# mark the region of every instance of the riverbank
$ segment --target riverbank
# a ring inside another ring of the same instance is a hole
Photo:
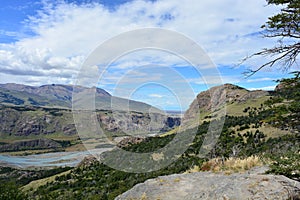
[[[6,166],[21,169],[40,169],[60,167],[68,166],[69,167],[74,167],[82,161],[85,157],[95,153],[100,154],[104,152],[113,149],[111,148],[103,148],[99,149],[95,149],[88,151],[61,152],[57,152],[43,153],[31,155],[15,156],[11,155],[3,154],[0,155],[0,166]]]

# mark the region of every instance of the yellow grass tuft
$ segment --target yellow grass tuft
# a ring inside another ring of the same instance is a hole
[[[203,163],[200,167],[195,165],[184,173],[191,173],[203,171],[223,172],[228,175],[235,172],[243,172],[252,168],[256,166],[262,166],[264,162],[268,162],[265,160],[263,161],[262,159],[257,156],[251,156],[243,159],[239,158],[234,158],[232,157],[227,159],[215,158]]]
[[[147,200],[148,198],[145,192],[144,192],[141,197],[141,200]]]
[[[199,166],[195,165],[193,167],[185,172],[183,173],[191,173],[200,172],[201,171]]]
[[[251,156],[243,159],[239,158],[235,158],[231,157],[227,159],[216,158],[208,161],[202,164],[201,169],[201,171],[210,171],[217,172],[224,171],[229,174],[232,172],[243,172],[252,168],[256,166],[262,166],[263,164],[262,160],[257,156]]]

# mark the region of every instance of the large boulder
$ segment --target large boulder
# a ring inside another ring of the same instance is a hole
[[[229,175],[223,174],[224,173],[217,174],[210,172],[196,172],[198,173],[182,174],[176,174],[167,176],[163,176],[153,179],[148,180],[145,182],[137,185],[130,190],[117,197],[116,200],[143,199],[177,200],[181,200],[218,199],[222,200],[237,199],[241,200],[245,199],[250,200],[254,199],[275,200],[300,199],[300,183],[280,175],[267,175],[248,172],[244,173],[237,173]]]

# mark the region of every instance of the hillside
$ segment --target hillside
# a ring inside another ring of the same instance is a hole
[[[36,149],[51,149],[55,150],[58,148],[54,145],[48,146],[48,147],[35,142],[38,139],[44,138],[51,139],[69,141],[74,145],[81,143],[74,123],[72,111],[69,109],[43,107],[21,106],[14,106],[0,105],[0,152]],[[151,134],[159,134],[174,128],[180,125],[180,118],[176,117],[171,117],[158,113],[144,113],[132,111],[129,112],[121,111],[101,110],[96,112],[98,121],[104,130],[107,137],[111,139],[122,136],[129,135],[127,134],[145,136]],[[92,139],[87,132],[87,135],[80,135],[81,139]],[[103,139],[98,137],[93,139]],[[100,143],[96,141],[93,143]]]
[[[202,119],[209,115],[213,116],[220,108],[225,108],[227,115],[237,116],[238,115],[243,115],[243,109],[251,105],[255,107],[259,107],[264,101],[268,99],[273,92],[264,91],[260,90],[250,91],[244,88],[235,85],[229,84],[223,84],[225,85],[217,86],[213,87],[208,90],[202,92],[198,94],[196,98],[191,104],[188,109],[185,113],[185,120],[190,121],[198,116]]]
[[[156,134],[167,131],[180,124],[180,118],[175,116],[171,117],[164,114],[161,110],[144,103],[112,96],[104,90],[99,88],[90,88],[79,86],[75,86],[55,84],[36,87],[18,84],[8,83],[10,84],[0,84],[0,152],[17,150],[48,149],[34,141],[41,138],[72,141],[79,138],[75,125],[71,108],[72,106],[72,98],[74,94],[83,94],[92,98],[95,94],[95,103],[97,111],[97,118],[99,122],[104,129],[106,135],[110,138],[127,135],[129,133],[135,135],[139,135]],[[89,136],[80,135],[88,140]],[[52,148],[53,144],[50,149],[56,150],[58,148]],[[26,141],[26,145],[22,144]],[[78,140],[75,144],[79,143]]]
[[[195,195],[187,196],[191,199],[199,199],[201,195],[209,195],[213,198],[237,198],[236,187],[241,187],[242,196],[249,199],[266,197],[273,199],[299,198],[300,165],[299,104],[299,92],[300,80],[292,79],[295,84],[291,88],[289,84],[283,89],[271,93],[263,91],[249,91],[237,86],[227,84],[223,86],[214,87],[208,91],[200,93],[190,107],[185,116],[185,120],[193,120],[192,117],[198,114],[203,116],[197,126],[189,129],[178,130],[164,136],[154,136],[134,142],[129,139],[127,144],[118,145],[124,150],[136,153],[150,153],[152,160],[158,164],[168,156],[175,160],[166,167],[159,168],[154,171],[139,173],[129,173],[111,168],[103,164],[112,159],[118,163],[131,165],[133,164],[130,158],[118,156],[117,151],[105,152],[101,157],[101,161],[91,159],[65,173],[49,178],[50,183],[41,181],[37,187],[31,187],[35,184],[26,185],[16,181],[19,187],[24,186],[29,199],[114,199],[119,196],[119,199],[133,198],[150,199],[157,197],[164,199],[170,199],[167,193],[181,197],[175,192],[183,190]],[[199,156],[204,141],[211,121],[221,120],[215,114],[218,110],[210,111],[214,105],[226,106],[233,109],[230,114],[223,116],[225,121],[217,141],[205,155]],[[188,139],[195,132],[195,137],[187,146],[187,150],[181,155],[169,155],[159,154],[155,152],[173,142],[174,150],[182,145],[182,141],[176,138],[179,134],[183,140]],[[268,170],[257,174],[251,174],[251,168],[260,165],[268,166]],[[209,96],[211,92],[221,96],[211,103]],[[141,160],[137,165],[141,167],[148,160]],[[282,132],[274,134],[274,130]],[[201,107],[194,106],[198,103]],[[206,193],[198,193],[205,190]],[[130,188],[134,188],[126,193]],[[204,183],[200,181],[208,181]]]
[[[19,84],[12,83],[0,84],[0,104],[10,105],[25,106],[49,107],[54,108],[72,108],[72,96],[75,94],[86,93],[90,95],[95,95],[95,101],[97,109],[107,110],[111,110],[111,104],[115,110],[127,110],[128,104],[131,111],[143,112],[147,112],[150,110],[157,112],[161,112],[160,110],[149,105],[145,103],[135,101],[117,97],[114,97],[104,90],[99,88],[89,88],[81,86],[76,86],[56,84],[47,85],[39,86],[31,86]]]

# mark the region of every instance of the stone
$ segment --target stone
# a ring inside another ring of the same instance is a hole
[[[266,169],[256,169],[251,171],[251,173],[238,173],[227,175],[220,173],[218,174],[210,172],[199,172],[187,174],[176,174],[167,176],[163,176],[153,179],[147,180],[146,182],[136,185],[130,190],[117,197],[116,200],[150,199],[171,200],[194,200],[205,199],[203,200],[218,199],[222,200],[229,199],[250,200],[254,199],[275,200],[300,199],[300,183],[280,175],[270,175],[260,174],[260,173]],[[256,170],[258,174],[254,174]]]

